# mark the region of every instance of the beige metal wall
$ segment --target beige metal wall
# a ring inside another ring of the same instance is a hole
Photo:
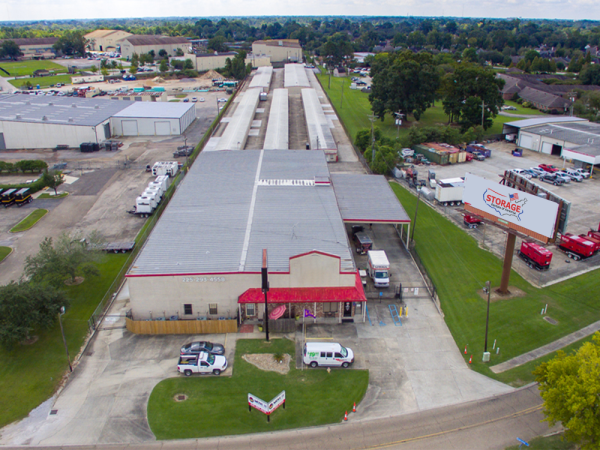
[[[126,327],[128,331],[137,334],[150,334],[154,335],[163,334],[213,334],[236,333],[238,329],[236,320],[186,320],[170,321],[166,320],[160,321],[137,321],[126,318]]]
[[[256,55],[269,55],[271,62],[282,62],[293,61],[302,62],[302,49],[298,48],[281,46],[274,46],[256,43],[253,43],[252,48],[252,53]]]

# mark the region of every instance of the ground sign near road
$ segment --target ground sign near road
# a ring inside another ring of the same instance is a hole
[[[514,189],[468,173],[465,178],[465,185],[463,200],[466,210],[505,227],[546,243],[554,237],[559,204],[543,199],[537,196]]]
[[[263,413],[267,415],[268,421],[270,420],[270,415],[283,404],[285,410],[285,390],[280,393],[273,399],[269,402],[266,402],[259,398],[249,393],[248,394],[248,399],[249,411],[254,408]]]

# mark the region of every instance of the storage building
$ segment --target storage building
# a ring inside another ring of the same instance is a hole
[[[133,104],[115,114],[111,119],[111,125],[114,136],[158,136],[181,135],[196,118],[194,103],[134,102]],[[113,101],[108,103],[120,104],[125,102],[117,102]]]
[[[254,41],[252,45],[252,54],[257,55],[266,55],[270,57],[271,62],[302,62],[302,49],[298,39],[282,39],[280,40],[268,40]]]
[[[185,53],[190,53],[191,47],[191,43],[186,38],[180,37],[172,37],[149,35],[132,35],[117,42],[120,46],[121,54],[123,57],[131,59],[135,52],[139,55],[147,53],[153,50],[158,58],[160,50],[165,50],[169,56],[175,56],[178,48]]]
[[[329,318],[333,323],[348,320],[364,321],[366,298],[345,227],[345,214],[350,222],[409,223],[408,217],[383,177],[370,175],[336,174],[335,190],[332,184],[324,152],[259,150],[242,152],[202,152],[174,195],[127,275],[133,321],[171,319],[178,320],[218,319],[239,316],[240,320],[262,318],[264,311],[264,294],[261,290],[261,270],[263,262],[263,250],[267,249],[269,285],[268,299],[269,311],[284,306],[284,317],[293,318],[307,310],[320,320]],[[377,194],[379,208],[365,192]]]
[[[111,137],[110,118],[115,114],[127,108],[132,102],[115,102],[95,98],[91,99],[72,97],[53,97],[18,94],[0,95],[0,149],[24,149],[53,148],[59,145],[67,145],[71,147],[79,147],[80,143],[89,142],[99,143]]]
[[[89,50],[94,51],[106,52],[107,51],[115,51],[119,46],[118,40],[119,41],[133,35],[132,34],[122,30],[108,30],[98,29],[100,30],[95,30],[89,33],[84,36],[88,43]]]
[[[14,41],[18,46],[23,55],[20,59],[50,59],[56,57],[56,52],[52,46],[59,40],[55,37],[48,37],[46,38],[27,38],[5,39]],[[6,40],[0,40],[0,47],[2,44]]]

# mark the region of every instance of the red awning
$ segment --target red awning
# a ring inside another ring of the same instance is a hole
[[[351,287],[325,287],[303,288],[271,288],[268,293],[268,304],[295,303],[316,302],[367,301],[359,274],[357,272],[355,286]],[[238,299],[238,303],[264,303],[264,294],[260,288],[251,288],[244,292]]]

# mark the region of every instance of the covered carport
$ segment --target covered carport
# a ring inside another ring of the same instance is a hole
[[[342,173],[332,173],[331,178],[339,209],[344,223],[353,224],[389,224],[393,225],[404,244],[408,247],[410,232],[410,219],[385,177],[381,175],[349,174]]]
[[[589,168],[594,166],[600,163],[600,146],[588,145],[582,145],[569,148],[564,148],[562,152],[562,157],[566,160],[571,160],[576,167]]]

